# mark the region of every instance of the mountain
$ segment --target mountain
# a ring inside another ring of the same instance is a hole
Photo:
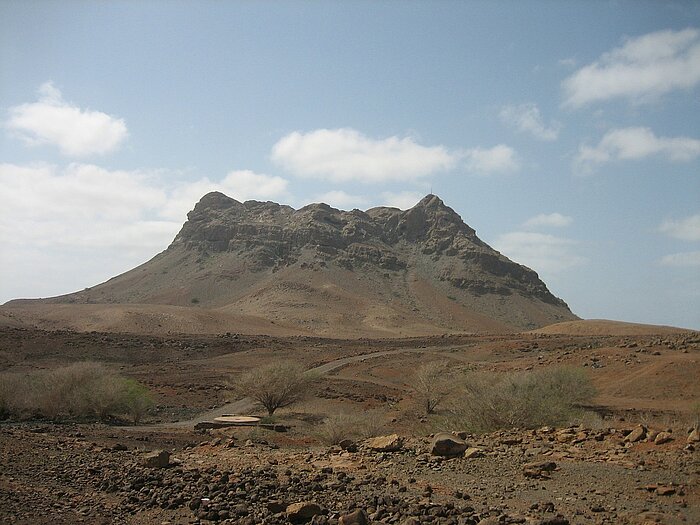
[[[484,243],[456,212],[435,195],[428,195],[408,211],[383,206],[366,210],[341,211],[324,204],[312,204],[297,210],[277,203],[250,201],[242,203],[215,191],[202,197],[169,247],[148,262],[93,288],[51,299],[13,301],[7,306],[24,308],[31,304],[116,305],[165,305],[198,315],[232,316],[229,328],[223,320],[213,329],[237,332],[246,319],[262,320],[293,332],[343,336],[428,334],[449,331],[503,332],[537,328],[553,323],[578,319],[563,301],[552,294],[534,271],[510,260]]]

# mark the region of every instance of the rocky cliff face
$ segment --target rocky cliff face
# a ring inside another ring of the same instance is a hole
[[[432,194],[407,211],[383,207],[366,210],[341,211],[324,204],[312,204],[298,210],[270,202],[239,202],[220,193],[208,193],[196,205],[171,245],[151,260],[100,285],[73,294],[39,301],[45,303],[132,305],[149,305],[137,315],[127,308],[121,314],[123,322],[140,327],[176,325],[174,330],[185,332],[215,319],[217,326],[232,332],[243,330],[241,323],[251,323],[248,332],[273,325],[277,331],[338,337],[416,335],[442,333],[446,331],[499,332],[537,328],[557,322],[577,319],[562,300],[554,296],[533,270],[511,261],[485,244],[457,213]],[[156,311],[154,305],[180,308],[177,322]]]
[[[417,265],[430,266],[437,272],[433,277],[476,295],[493,294],[504,296],[518,294],[569,310],[564,302],[552,294],[534,271],[510,260],[479,239],[474,229],[465,224],[456,212],[435,195],[428,195],[412,208],[404,211],[395,208],[379,207],[366,210],[341,211],[324,204],[312,204],[298,210],[274,203],[250,201],[242,203],[216,192],[205,195],[188,215],[188,219],[169,249],[181,247],[207,254],[226,252],[245,257],[253,271],[262,271],[295,265],[303,258],[306,267],[336,265],[350,270],[375,269],[405,271]]]

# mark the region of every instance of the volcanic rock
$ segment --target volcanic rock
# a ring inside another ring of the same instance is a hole
[[[449,457],[462,455],[467,450],[468,446],[465,441],[449,433],[437,433],[434,437],[431,443],[431,454],[438,456],[445,456]]]
[[[298,210],[271,202],[246,201],[242,203],[217,192],[206,194],[188,215],[187,221],[168,248],[143,265],[92,288],[52,299],[12,301],[9,306],[25,306],[38,303],[109,304],[167,305],[200,311],[216,311],[216,316],[236,315],[278,324],[283,321],[290,331],[332,334],[443,333],[447,329],[500,332],[535,328],[576,318],[562,300],[554,296],[533,270],[512,261],[484,243],[456,212],[435,195],[428,195],[409,210],[384,207],[344,212],[324,204],[311,204]],[[137,329],[167,329],[168,316],[157,316],[149,312]],[[187,325],[202,322],[196,315],[194,320],[175,324],[181,332]]]
[[[389,435],[371,438],[366,441],[366,444],[370,449],[381,452],[392,452],[400,450],[403,445],[403,438],[396,434]]]

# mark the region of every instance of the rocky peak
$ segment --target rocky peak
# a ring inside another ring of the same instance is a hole
[[[193,211],[198,211],[202,212],[208,210],[223,210],[241,204],[240,202],[218,191],[210,192],[204,195],[196,205]]]
[[[404,270],[421,260],[440,274],[438,278],[470,293],[506,295],[516,293],[533,296],[552,304],[564,304],[551,294],[535,272],[506,258],[478,238],[474,229],[465,224],[460,216],[435,195],[429,194],[408,211],[385,207],[373,208],[365,212],[359,210],[343,211],[322,203],[309,204],[298,210],[270,202],[248,201],[241,203],[218,192],[213,192],[204,196],[188,216],[188,220],[171,245],[206,253],[231,253],[246,260],[249,268],[260,271],[294,265],[302,259],[309,265],[334,265],[346,268],[365,267],[384,270]]]

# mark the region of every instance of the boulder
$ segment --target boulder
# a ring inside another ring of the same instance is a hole
[[[400,450],[403,445],[403,438],[396,434],[390,434],[392,435],[381,436],[369,439],[365,442],[368,448],[375,451],[386,452],[392,452]]]
[[[655,445],[659,445],[667,443],[673,440],[673,435],[669,432],[659,432],[659,433],[654,440]]]
[[[467,450],[468,446],[466,442],[458,437],[448,433],[438,433],[433,438],[431,445],[431,453],[432,455],[449,457],[460,456]]]
[[[633,443],[645,439],[647,434],[647,428],[642,425],[639,425],[626,436],[623,441]]]
[[[700,432],[697,427],[696,429],[695,427],[689,434],[687,438],[687,443],[695,443],[700,442]]]
[[[464,457],[468,459],[475,458],[483,457],[484,455],[483,451],[481,448],[475,447],[469,447],[464,453]]]
[[[548,473],[553,472],[556,468],[556,463],[549,461],[540,461],[538,462],[534,462],[528,463],[523,466],[523,473],[526,477],[535,478],[548,478]]]
[[[299,502],[289,505],[286,509],[287,519],[293,523],[302,523],[311,520],[314,516],[322,514],[322,507],[314,502],[306,501],[304,502]]]
[[[350,513],[343,515],[339,518],[338,525],[369,525],[370,522],[367,513],[362,509],[358,509]]]
[[[170,452],[163,450],[158,450],[145,454],[142,459],[142,462],[144,466],[152,468],[165,468],[169,466],[170,462]]]

